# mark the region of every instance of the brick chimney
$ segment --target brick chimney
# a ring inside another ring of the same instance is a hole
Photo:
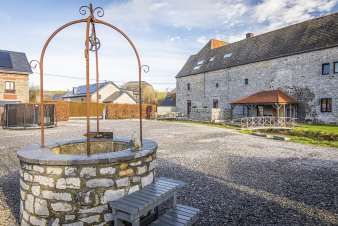
[[[223,40],[212,39],[211,42],[211,44],[210,48],[213,49],[221,47],[227,44],[225,43],[227,42],[221,41]]]
[[[250,38],[254,36],[254,33],[246,33],[246,38]]]

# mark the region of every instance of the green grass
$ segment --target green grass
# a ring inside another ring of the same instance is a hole
[[[315,145],[333,147],[338,148],[338,126],[332,125],[320,125],[306,124],[302,123],[297,125],[296,127],[290,130],[281,130],[283,129],[275,130],[273,129],[259,130],[265,133],[277,135],[284,135],[290,138],[290,141],[298,143]]]
[[[332,134],[337,134],[338,136],[338,126],[334,125],[321,125],[303,124],[299,124],[292,130],[297,131],[307,131],[316,132]]]
[[[338,139],[335,138],[338,136],[338,126],[330,125],[321,125],[301,124],[297,124],[296,128],[289,130],[258,130],[261,132],[276,135],[283,135],[289,137],[291,142],[321,146],[338,148]],[[215,127],[220,128],[234,129],[241,133],[246,134],[253,134],[254,130],[247,129],[243,129],[243,130],[236,126],[232,125],[222,124],[207,122],[201,122],[186,120],[182,120],[178,121],[174,120],[163,120],[166,121],[172,121],[181,123],[185,123]]]
[[[336,141],[320,140],[306,137],[294,136],[288,136],[290,139],[290,141],[298,143],[307,144],[322,146],[338,148],[338,141]]]

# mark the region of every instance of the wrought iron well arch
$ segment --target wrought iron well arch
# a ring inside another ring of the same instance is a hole
[[[142,89],[141,85],[142,71],[142,67],[140,57],[135,45],[132,41],[127,34],[117,27],[105,21],[97,19],[95,16],[95,14],[99,17],[103,17],[105,11],[100,7],[93,8],[93,6],[90,2],[89,6],[81,6],[79,10],[81,15],[85,15],[89,14],[87,18],[83,19],[75,20],[69,22],[56,29],[49,37],[43,46],[40,56],[39,66],[40,72],[40,113],[41,135],[41,146],[44,147],[45,146],[44,125],[43,114],[44,116],[44,92],[43,94],[44,86],[43,80],[44,68],[44,57],[47,49],[50,43],[56,35],[66,28],[76,24],[86,23],[86,43],[85,47],[86,69],[86,104],[87,142],[87,154],[90,155],[90,130],[89,107],[90,100],[89,85],[89,51],[93,50],[95,51],[96,71],[96,98],[97,110],[96,115],[97,129],[97,133],[99,133],[99,127],[98,104],[99,100],[98,89],[99,76],[98,63],[98,49],[99,49],[97,41],[98,40],[96,35],[95,24],[100,24],[110,28],[117,32],[124,37],[132,48],[136,57],[137,61],[138,68],[139,100],[139,139],[142,146]],[[91,31],[94,39],[90,40],[90,28],[92,28]],[[94,42],[94,46],[89,47],[90,42]]]

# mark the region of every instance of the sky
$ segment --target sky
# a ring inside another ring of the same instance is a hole
[[[140,53],[142,64],[149,65],[150,71],[142,75],[144,80],[149,82],[158,90],[170,90],[175,88],[176,82],[175,77],[189,56],[198,52],[206,43],[210,39],[214,38],[224,40],[230,43],[244,39],[246,33],[252,32],[256,35],[306,20],[338,11],[338,0],[170,0],[109,0],[94,1],[64,0],[52,1],[44,0],[24,1],[14,0],[8,1],[0,0],[0,49],[25,52],[29,60],[38,60],[43,44],[51,33],[60,26],[72,20],[86,18],[78,12],[80,5],[88,5],[91,1],[95,7],[102,7],[105,13],[102,19],[118,27],[130,36]],[[46,51],[44,71],[45,72],[44,83],[45,89],[52,90],[69,90],[76,86],[85,84],[85,62],[84,58],[85,38],[85,24],[79,24],[66,29],[57,35]],[[137,80],[137,65],[134,53],[122,36],[112,30],[101,25],[97,25],[97,35],[101,43],[99,55],[100,81],[113,81],[120,85],[128,81]],[[33,69],[34,73],[30,77],[30,86],[39,86],[39,69]],[[95,82],[94,63],[94,55],[91,53],[91,81]]]

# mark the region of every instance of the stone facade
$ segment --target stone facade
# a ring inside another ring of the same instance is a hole
[[[211,112],[214,98],[218,100],[219,106],[225,116],[229,115],[230,102],[239,98],[247,96],[262,90],[281,89],[289,95],[295,98],[298,102],[298,108],[297,117],[301,120],[314,120],[320,122],[333,123],[337,123],[338,119],[338,74],[333,73],[333,63],[338,61],[338,47],[294,55],[232,67],[220,70],[181,77],[177,77],[177,100],[176,98],[177,111],[187,114],[187,101],[191,101],[192,108],[202,109],[206,112]],[[332,112],[321,112],[320,107],[320,98],[332,98]],[[322,75],[322,63],[330,63],[330,75]],[[234,113],[234,117],[241,117],[243,110],[237,108]],[[248,79],[248,84],[245,86],[245,79]],[[190,84],[190,90],[187,89],[188,83]],[[218,88],[215,86],[218,82]],[[209,121],[211,114],[209,114]]]
[[[81,164],[58,166],[60,165],[44,165],[27,163],[21,160],[20,184],[21,196],[21,225],[62,226],[70,225],[74,226],[97,225],[103,226],[109,225],[113,219],[112,215],[108,208],[108,202],[118,199],[126,195],[136,191],[153,182],[154,178],[155,161],[156,157],[155,153],[151,152],[149,154],[141,157],[109,164]]]
[[[28,83],[29,78],[28,74],[11,73],[7,72],[0,72],[0,100],[3,101],[14,101],[24,103],[29,103],[29,81]],[[10,81],[14,82],[15,90],[16,91],[11,92],[7,92],[5,89],[5,83],[6,81]]]

